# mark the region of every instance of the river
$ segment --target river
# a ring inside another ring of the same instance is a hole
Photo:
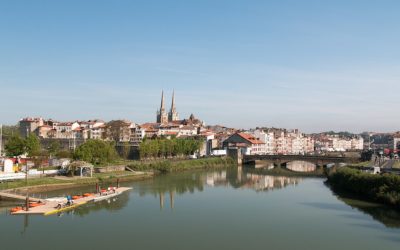
[[[4,207],[10,205],[3,203],[0,218],[0,239],[1,249],[7,250],[16,249],[95,249],[186,249],[300,249],[308,250],[319,249],[350,249],[354,250],[399,249],[400,243],[400,213],[393,209],[378,205],[342,197],[335,194],[324,183],[325,179],[317,178],[277,177],[254,174],[243,169],[230,168],[226,170],[184,172],[159,176],[148,180],[122,184],[134,188],[131,192],[122,195],[116,199],[82,207],[74,211],[56,216],[11,216]],[[72,189],[73,193],[89,191],[94,187]],[[45,195],[51,196],[64,195],[67,191],[56,191]]]

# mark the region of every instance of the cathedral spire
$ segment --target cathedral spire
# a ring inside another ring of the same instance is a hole
[[[175,94],[173,90],[172,100],[171,109],[171,111],[175,111],[176,110],[175,105]]]
[[[163,124],[168,122],[168,114],[166,112],[165,108],[164,91],[162,91],[161,102],[160,108],[157,112],[157,123],[161,123]]]
[[[164,95],[164,91],[162,91],[161,104],[160,111],[163,110],[165,110],[165,106]]]
[[[172,99],[171,108],[169,112],[168,117],[169,122],[175,121],[179,120],[179,115],[176,110],[175,101],[175,92],[173,91]]]

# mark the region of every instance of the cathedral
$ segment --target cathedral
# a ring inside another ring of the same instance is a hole
[[[173,91],[171,107],[169,112],[167,113],[165,106],[164,93],[163,91],[162,93],[161,100],[161,104],[160,108],[157,112],[157,123],[164,124],[170,122],[177,121],[179,120],[179,116],[176,109],[175,102],[175,96]]]

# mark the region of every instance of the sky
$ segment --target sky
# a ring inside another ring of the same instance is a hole
[[[161,90],[165,90],[167,106],[175,89],[177,109],[182,119],[192,114],[210,124],[219,124],[231,127],[246,128],[259,126],[297,128],[305,132],[319,132],[328,130],[357,132],[368,131],[390,132],[400,130],[400,22],[400,0],[315,0],[258,0],[240,1],[236,0],[160,1],[150,0],[136,1],[70,0],[62,1],[0,0],[0,124],[15,124],[23,117],[39,116],[56,120],[127,119],[137,123],[154,122],[160,103]]]

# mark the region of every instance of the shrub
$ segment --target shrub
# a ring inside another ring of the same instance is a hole
[[[341,168],[328,176],[328,181],[333,188],[348,192],[367,199],[395,206],[400,207],[400,176],[391,174],[375,175],[363,172],[359,170],[347,168]]]

